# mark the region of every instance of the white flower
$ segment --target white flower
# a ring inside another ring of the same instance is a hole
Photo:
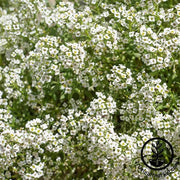
[[[170,128],[170,123],[169,122],[165,122],[164,125],[165,128]]]
[[[104,144],[105,140],[102,136],[98,141],[98,143],[103,144]]]
[[[153,16],[149,16],[149,20],[150,22],[154,22],[155,21],[155,17]]]
[[[172,172],[172,177],[176,179],[179,175],[179,173],[178,172],[174,172],[173,174]]]
[[[125,141],[122,141],[120,142],[121,146],[126,146],[127,145]]]

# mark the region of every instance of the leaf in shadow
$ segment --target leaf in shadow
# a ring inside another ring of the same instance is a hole
[[[158,153],[158,155],[162,154],[162,153],[164,150],[165,149],[161,149]]]
[[[162,145],[162,143],[158,144],[157,145],[158,150]]]

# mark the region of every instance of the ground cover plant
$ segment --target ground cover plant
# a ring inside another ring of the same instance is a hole
[[[138,169],[137,163],[150,172],[159,173],[147,168],[141,160],[141,150],[144,143],[151,138],[158,137],[164,138],[173,145],[174,154],[173,165],[180,157],[180,26],[180,3],[176,0],[89,0],[79,1],[13,0],[0,0],[0,7],[0,179],[5,180],[9,179],[14,180],[38,179],[43,180],[104,180],[173,179],[180,180],[180,169],[179,164],[174,171],[161,178],[148,176]],[[147,153],[152,149],[146,149]],[[166,153],[167,162],[169,157]]]

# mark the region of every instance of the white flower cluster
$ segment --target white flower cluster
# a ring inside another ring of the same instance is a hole
[[[180,102],[179,97],[180,53],[180,5],[177,0],[172,1],[162,0],[125,0],[117,1],[113,0],[99,1],[78,1],[70,0],[65,2],[60,0],[1,0],[0,5],[0,147],[0,179],[4,180],[9,179],[35,180],[82,179],[114,180],[125,179],[147,179],[146,175],[137,168],[137,163],[145,167],[141,160],[141,151],[143,144],[151,138],[158,137],[165,138],[172,144],[175,155],[173,162],[180,158]],[[180,180],[179,165],[172,173],[163,179]],[[145,152],[151,156],[151,146],[147,146]]]
[[[127,68],[123,65],[119,64],[118,66],[113,66],[113,68],[111,70],[112,74],[107,74],[107,78],[110,82],[110,87],[112,87],[116,89],[117,90],[127,88],[127,86],[132,84],[133,80],[133,78],[131,76],[131,70]]]

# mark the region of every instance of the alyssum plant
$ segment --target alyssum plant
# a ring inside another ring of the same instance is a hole
[[[137,162],[143,166],[140,155],[143,144],[149,139],[155,137],[162,137],[169,141],[172,145],[175,153],[174,164],[180,156],[180,101],[179,97],[180,73],[180,5],[176,0],[124,0],[116,1],[112,0],[100,1],[92,0],[80,2],[75,0],[66,2],[58,1],[52,4],[44,0],[10,0],[0,2],[0,135],[0,180],[12,179],[22,180],[31,179],[78,180],[93,179],[103,180],[138,179],[151,179],[155,177],[148,177],[137,168]],[[174,171],[163,179],[180,180],[179,165]]]

